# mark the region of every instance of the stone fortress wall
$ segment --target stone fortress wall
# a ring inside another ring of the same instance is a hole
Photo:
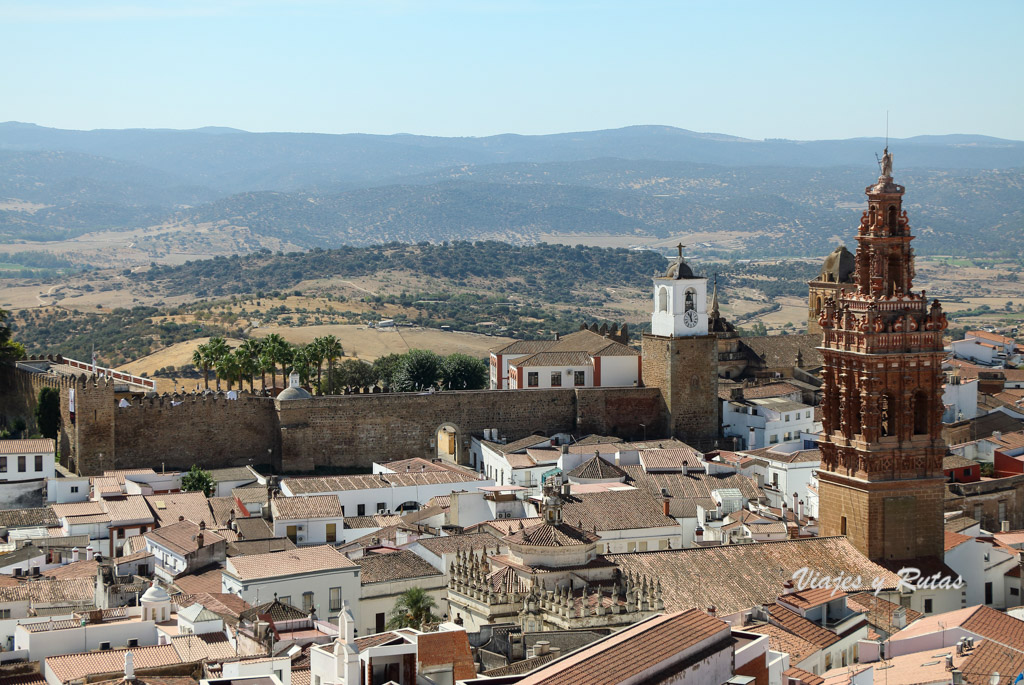
[[[569,431],[615,435],[628,439],[663,437],[669,433],[670,420],[659,388],[600,388],[441,392],[429,394],[383,393],[325,396],[294,400],[277,400],[241,392],[234,401],[219,393],[130,398],[131,406],[119,408],[113,382],[83,375],[76,378],[34,373],[4,365],[0,371],[0,414],[30,418],[40,387],[58,387],[61,396],[62,422],[59,438],[62,464],[74,472],[91,476],[109,469],[151,468],[186,469],[196,462],[209,469],[248,464],[272,466],[276,472],[311,472],[318,468],[369,467],[374,461],[435,456],[437,430],[446,426],[455,430],[460,462],[469,454],[469,436],[494,428],[511,441],[538,432]],[[73,421],[69,410],[70,389],[75,391],[75,416]]]

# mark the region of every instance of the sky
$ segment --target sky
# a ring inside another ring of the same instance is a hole
[[[754,138],[826,139],[884,135],[887,110],[892,138],[961,132],[1024,140],[1024,61],[1019,34],[1024,22],[1024,3],[1013,0],[986,2],[748,2],[497,0],[434,2],[423,0],[321,1],[189,0],[93,2],[64,0],[0,1],[0,121],[20,121],[61,128],[187,128],[227,126],[245,130],[479,136],[503,133],[538,134],[654,124]]]

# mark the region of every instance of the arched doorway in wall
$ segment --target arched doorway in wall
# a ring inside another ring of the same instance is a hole
[[[434,456],[450,463],[461,464],[466,460],[466,451],[461,444],[462,438],[461,432],[455,424],[446,422],[438,426],[434,435]]]

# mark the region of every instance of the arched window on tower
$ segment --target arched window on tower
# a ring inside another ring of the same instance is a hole
[[[888,210],[888,220],[887,224],[889,229],[891,233],[895,234],[898,230],[898,215],[896,206],[890,206]]]
[[[668,289],[664,287],[660,287],[658,294],[658,312],[668,312]]]
[[[914,435],[921,435],[929,433],[929,412],[930,404],[928,394],[922,390],[918,390],[914,395]]]
[[[696,309],[695,292],[696,291],[692,288],[686,290],[685,294],[684,303],[684,312]]]
[[[880,418],[880,437],[896,435],[896,427],[895,418],[897,414],[894,399],[891,393],[883,393],[880,398],[879,402]]]
[[[902,284],[902,264],[899,255],[894,254],[889,256],[886,278],[886,284],[885,293],[887,297],[891,297],[903,291]]]
[[[815,300],[815,305],[814,312],[815,316],[820,314],[823,306],[823,301],[822,296],[818,295]]]

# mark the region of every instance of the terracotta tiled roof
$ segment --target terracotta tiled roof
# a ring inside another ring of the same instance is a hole
[[[54,441],[49,439],[2,439],[0,442],[0,455],[29,455],[54,453],[55,450]]]
[[[1010,648],[995,639],[981,641],[958,666],[964,674],[964,683],[971,685],[988,685],[993,682],[991,674],[997,673],[1001,674],[998,681],[999,685],[1011,685],[1019,673],[1024,672],[1024,652]]]
[[[821,648],[828,647],[841,639],[837,634],[822,627],[791,610],[775,603],[768,608],[771,623],[780,627]]]
[[[728,624],[697,609],[657,616],[638,623],[539,669],[519,681],[519,685],[565,685],[569,684],[608,685],[638,678],[643,674],[652,680],[656,673],[654,669],[669,655],[677,654],[698,644],[713,641],[720,636],[721,649],[731,653],[732,647],[731,633]]]
[[[945,613],[926,616],[913,623],[890,637],[890,640],[901,640],[959,627],[980,637],[993,640],[1018,650],[1024,650],[1024,621],[983,605],[978,605]]]
[[[821,353],[817,348],[821,345],[821,336],[816,334],[798,334],[790,335],[756,336],[742,338],[740,345],[750,352],[768,368],[779,368],[794,367],[797,362],[797,354],[801,355],[803,368],[814,368],[822,365],[823,361]]]
[[[790,452],[783,452],[773,445],[769,447],[740,451],[739,454],[771,460],[778,462],[787,463],[820,462],[821,458],[820,450],[815,449],[797,450]]]
[[[900,579],[894,573],[871,561],[855,549],[845,537],[824,537],[792,540],[626,554],[605,555],[623,571],[662,581],[664,602],[668,611],[715,605],[720,615],[727,615],[759,605],[773,603],[783,590],[783,583],[791,578],[796,571],[805,567],[813,568],[824,575],[859,575],[863,578],[880,578],[888,588],[896,587]]]
[[[1002,344],[1011,345],[1015,344],[1015,339],[1010,337],[995,333],[979,330],[970,330],[966,332],[966,336]]]
[[[95,477],[91,479],[92,481],[92,487],[94,496],[101,496],[105,497],[111,495],[120,495],[122,492],[122,484],[115,479],[110,477]]]
[[[95,560],[84,560],[83,560],[47,570],[41,572],[41,575],[59,579],[83,578],[96,579],[98,564]]]
[[[571,367],[590,366],[594,363],[588,353],[581,351],[544,351],[525,357],[513,360],[509,364],[518,367],[550,367],[555,366],[562,367],[567,366]]]
[[[480,532],[434,537],[420,538],[415,542],[437,555],[451,554],[461,551],[474,550],[490,550],[498,548],[501,544],[501,539],[487,532]]]
[[[741,388],[743,389],[743,399],[764,399],[784,396],[802,392],[800,388],[791,384],[783,382],[779,382]],[[720,399],[727,400],[731,399],[731,395],[728,389],[724,389],[719,392]]]
[[[151,468],[141,468],[137,469],[113,470],[106,470],[103,475],[105,477],[111,477],[117,480],[120,485],[124,485],[127,476],[138,475],[156,475],[156,471]]]
[[[640,461],[646,471],[669,470],[680,470],[684,462],[690,465],[697,465],[703,462],[703,455],[694,448],[688,446],[683,448],[665,449],[645,449],[640,451],[639,455]]]
[[[213,497],[208,499],[208,503],[212,511],[214,519],[214,525],[218,528],[226,528],[229,524],[232,511],[234,511],[236,518],[243,518],[250,515],[240,509],[233,496],[227,496],[225,497]]]
[[[208,529],[202,530],[199,525],[189,520],[185,520],[172,524],[162,526],[145,534],[146,538],[154,543],[162,546],[183,556],[193,553],[199,549],[199,538],[202,534],[203,546],[213,545],[219,542],[225,542],[224,537],[212,530]]]
[[[171,638],[171,643],[183,663],[188,663],[200,661],[229,659],[237,656],[236,651],[223,632],[215,633],[178,635]]]
[[[861,592],[847,596],[847,606],[853,610],[863,612],[869,624],[890,635],[898,631],[893,622],[893,614],[899,605],[876,596],[873,592]],[[906,618],[906,626],[924,616],[919,612],[905,606]]]
[[[237,499],[245,505],[255,504],[266,505],[268,498],[267,488],[264,484],[254,483],[248,485],[236,487],[232,491],[232,496]]]
[[[302,669],[300,670],[293,670],[291,673],[291,685],[310,685],[311,681],[311,669]]]
[[[358,649],[361,651],[377,646],[386,645],[392,643],[400,644],[410,642],[405,636],[392,631],[388,631],[367,636],[360,638],[356,638],[355,643]]]
[[[359,516],[347,516],[344,520],[345,528],[349,529],[382,528],[401,524],[404,522],[400,514],[376,514],[375,515]]]
[[[133,657],[133,664],[136,669],[154,668],[182,662],[173,645],[162,645],[72,654],[48,657],[45,665],[58,682],[65,683],[91,675],[123,673],[125,653],[131,650]]]
[[[487,582],[495,593],[519,593],[526,592],[528,588],[524,581],[511,567],[503,566],[489,573],[486,578]]]
[[[790,683],[796,681],[801,685],[822,685],[825,681],[822,677],[796,667],[791,667],[783,672],[784,678],[788,678]],[[790,661],[797,661],[795,658]]]
[[[945,551],[948,551],[966,542],[968,542],[974,539],[970,536],[963,535],[955,532],[945,531]]]
[[[719,475],[710,475],[702,473],[693,473],[685,475],[678,473],[648,473],[639,465],[627,465],[622,467],[630,476],[630,483],[649,492],[660,499],[663,488],[667,492],[670,499],[670,515],[679,518],[695,518],[698,503],[708,509],[715,507],[712,495],[713,490],[738,488],[745,499],[760,499],[763,494],[753,478],[739,474]]]
[[[187,606],[194,603],[198,603],[222,617],[237,619],[245,611],[251,608],[247,602],[236,595],[219,592],[212,593],[204,592],[185,595],[176,595],[172,597],[172,601],[179,606]]]
[[[226,571],[242,580],[250,580],[355,567],[354,563],[330,545],[323,545],[286,551],[228,558]]]
[[[253,517],[251,518],[239,518],[234,521],[236,532],[236,539],[243,540],[263,540],[275,537],[274,531],[268,522],[261,517]]]
[[[979,463],[973,460],[955,454],[951,454],[943,457],[943,469],[946,470],[976,466],[979,466]]]
[[[551,438],[537,435],[531,435],[505,444],[487,441],[482,441],[487,447],[493,451],[507,456],[509,454],[540,446],[547,447],[551,445]]]
[[[241,481],[245,480],[256,481],[256,477],[248,467],[243,466],[241,467],[233,467],[217,469],[210,469],[209,471],[215,482],[219,483],[224,482]]]
[[[71,578],[65,579],[48,578],[41,580],[26,581],[14,586],[0,586],[0,602],[21,601],[32,601],[37,603],[86,602],[92,602],[95,598],[95,578]]]
[[[503,536],[508,535],[522,528],[538,523],[542,521],[541,517],[525,517],[519,518],[493,519],[481,522],[465,528],[466,533],[486,531],[493,531]]]
[[[84,501],[82,502],[58,504],[52,505],[52,511],[58,518],[62,518],[70,516],[85,516],[105,513],[102,503],[97,501]]]
[[[798,590],[783,595],[778,598],[778,601],[800,609],[807,609],[822,605],[839,598],[845,597],[847,593],[825,588],[814,589]]]
[[[313,495],[298,497],[277,497],[272,500],[271,505],[274,519],[298,519],[339,518],[343,517],[342,507],[337,496],[333,495]]]
[[[15,509],[0,510],[0,526],[8,528],[35,527],[52,527],[61,526],[60,521],[53,508],[48,506],[39,508]]]
[[[230,557],[236,557],[285,551],[296,549],[297,545],[287,538],[270,538],[262,540],[247,540],[241,539],[229,542],[226,555]]]
[[[435,506],[439,506],[445,509],[450,508],[452,496],[450,495],[440,495],[434,496],[427,502],[427,507]]]
[[[242,612],[241,618],[246,621],[251,622],[260,615],[268,614],[273,621],[278,622],[293,620],[298,620],[308,618],[308,613],[303,611],[295,606],[280,600],[275,597],[273,601],[252,607]]]
[[[131,495],[127,496],[103,500],[103,505],[110,517],[113,524],[118,525],[125,523],[153,523],[155,519],[146,503],[145,498],[140,495]]]
[[[510,544],[549,547],[577,546],[595,543],[600,539],[597,535],[566,523],[555,525],[550,525],[546,523],[538,523],[506,536],[504,540]]]
[[[222,593],[222,580],[223,570],[218,567],[213,567],[190,574],[179,576],[174,579],[174,584],[182,594],[191,595],[202,593]]]
[[[534,354],[545,350],[556,344],[558,340],[517,340],[504,346],[492,349],[490,354],[501,355],[511,355]]]
[[[742,630],[768,636],[771,650],[782,652],[790,655],[790,663],[799,663],[820,650],[819,646],[801,637],[778,626],[769,624],[760,624],[751,626],[744,626]]]
[[[584,479],[624,479],[627,475],[623,470],[596,454],[595,456],[579,465],[566,474],[568,477]]]
[[[491,678],[496,678],[505,676],[526,674],[551,661],[560,656],[558,653],[550,652],[549,653],[514,662],[508,665],[481,672],[481,675]]]
[[[423,485],[435,485],[453,483],[467,483],[481,480],[479,475],[462,474],[452,471],[440,471],[436,472],[362,475],[297,478],[287,478],[282,481],[282,485],[288,488],[294,495],[308,495],[312,494]]]
[[[678,525],[674,519],[664,514],[662,499],[643,489],[627,489],[623,490],[577,494],[562,497],[562,520],[579,526],[604,531],[654,528],[674,526]]]
[[[197,492],[177,493],[145,496],[146,501],[157,520],[158,525],[162,526],[178,522],[180,517],[195,523],[205,522],[211,528],[215,522],[207,499],[203,493]]]
[[[371,553],[365,554],[357,561],[361,569],[360,579],[362,585],[373,583],[444,575],[412,551],[404,550],[386,554],[377,554]]]

